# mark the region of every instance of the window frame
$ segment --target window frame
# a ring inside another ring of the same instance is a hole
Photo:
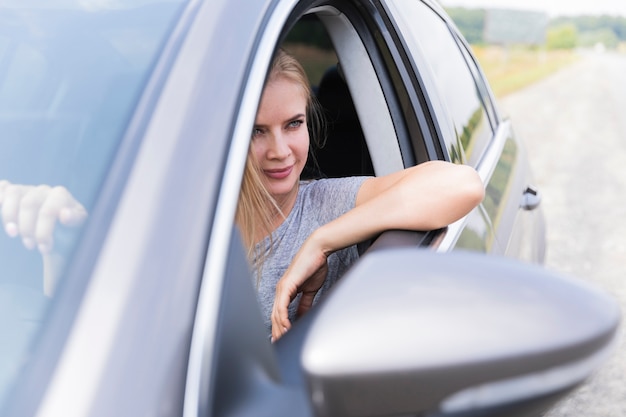
[[[393,118],[393,113],[388,102],[390,95],[381,81],[385,76],[375,65],[369,54],[372,48],[367,46],[366,41],[362,41],[363,31],[358,32],[358,27],[354,24],[356,16],[352,12],[344,13],[330,4],[313,10],[320,19],[326,28],[334,46],[338,58],[343,70],[345,77],[365,138],[376,175],[385,175],[403,169],[406,164],[412,162],[403,159],[397,135],[398,120]],[[363,85],[369,85],[368,89],[358,88]]]
[[[437,136],[437,140],[445,159],[467,164],[469,160],[464,149],[459,142],[460,136],[457,135],[455,118],[446,101],[447,97],[440,93],[437,77],[421,45],[411,39],[408,34],[398,36],[407,56],[406,65],[415,73],[415,77],[423,80],[420,84],[424,95],[428,99],[428,108],[431,109],[430,115]],[[489,108],[479,88],[476,75],[468,63],[467,51],[463,51],[458,33],[454,29],[453,23],[439,10],[437,5],[425,0],[419,0],[419,4],[433,14],[431,18],[441,20],[441,29],[446,30],[455,46],[458,50],[459,58],[465,65],[468,77],[472,80],[476,91],[475,97],[485,116],[486,127],[489,131],[482,133],[486,136],[491,133],[490,137],[480,141],[478,156],[471,157],[471,166],[477,166],[495,134],[495,129]],[[406,29],[407,23],[396,21],[394,17],[401,15],[403,11],[402,6],[391,0],[385,0],[381,2],[394,30],[400,34]],[[494,100],[490,98],[491,104]]]

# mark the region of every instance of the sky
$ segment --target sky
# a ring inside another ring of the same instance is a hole
[[[618,15],[626,17],[626,0],[437,0],[445,7],[491,8],[518,9],[529,10],[546,12],[550,16],[592,14],[597,15],[601,14]]]

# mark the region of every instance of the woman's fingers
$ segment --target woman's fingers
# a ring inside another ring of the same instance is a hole
[[[276,294],[271,316],[272,326],[272,340],[275,341],[279,339],[285,333],[290,329],[291,325],[289,320],[288,307],[291,301],[296,296],[296,288],[285,285],[285,281],[281,280],[277,285],[276,290]]]
[[[300,288],[301,296],[298,307],[297,312],[298,317],[309,311],[313,304],[315,297],[325,281],[328,274],[328,265],[325,257],[322,265],[316,270],[314,274],[306,280]]]
[[[275,299],[271,317],[272,321],[272,340],[276,340],[289,330],[291,326],[288,310],[289,305],[294,299],[299,292],[301,296],[298,304],[297,315],[300,316],[307,312],[313,305],[314,298],[326,279],[328,271],[328,267],[326,255],[323,252],[315,250],[309,253],[308,247],[303,246],[292,262],[291,266],[282,278],[277,282]]]

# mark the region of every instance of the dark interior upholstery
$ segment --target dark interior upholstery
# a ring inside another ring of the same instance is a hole
[[[320,149],[314,150],[315,159],[323,176],[330,177],[339,177],[369,175],[374,175],[372,163],[357,114],[347,85],[338,66],[333,66],[326,71],[321,80],[317,92],[317,98],[324,109],[328,128],[326,144]]]

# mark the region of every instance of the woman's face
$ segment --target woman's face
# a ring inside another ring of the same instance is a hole
[[[299,179],[306,163],[309,146],[309,137],[306,121],[306,114],[307,98],[303,89],[298,83],[284,78],[279,78],[269,82],[265,87],[256,119],[252,137],[251,152],[260,169],[262,180],[267,189],[279,204],[284,204],[292,199],[295,201]]]

